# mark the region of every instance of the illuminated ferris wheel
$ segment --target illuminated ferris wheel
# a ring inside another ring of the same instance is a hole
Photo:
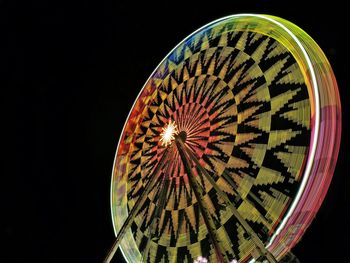
[[[123,129],[116,154],[111,185],[111,207],[116,240],[106,260],[110,261],[119,246],[127,262],[209,262],[252,262],[257,261],[278,262],[298,242],[320,207],[332,177],[339,149],[341,126],[340,101],[335,78],[326,57],[316,43],[303,31],[292,23],[277,17],[265,15],[240,14],[222,18],[199,29],[177,45],[158,66],[147,81],[134,104]]]

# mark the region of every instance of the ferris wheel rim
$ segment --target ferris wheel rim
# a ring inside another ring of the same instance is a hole
[[[112,170],[110,193],[110,201],[112,222],[115,235],[117,234],[114,218],[112,194],[113,194],[113,180],[117,156],[118,156],[118,149],[123,138],[123,134],[131,114],[145,87],[162,63],[183,43],[194,35],[206,28],[229,19],[243,17],[256,17],[262,19],[267,20],[285,30],[293,39],[302,51],[311,74],[312,86],[315,96],[315,126],[313,126],[312,131],[314,131],[314,135],[310,144],[311,149],[309,153],[307,164],[303,174],[308,173],[303,178],[296,197],[294,198],[292,206],[288,210],[287,216],[285,216],[282,222],[278,227],[276,231],[272,236],[267,247],[269,247],[273,242],[275,238],[283,228],[297,205],[307,183],[312,167],[316,152],[318,136],[319,136],[320,116],[320,102],[318,86],[313,65],[305,49],[297,38],[286,26],[270,17],[265,15],[245,13],[247,14],[239,14],[231,15],[220,18],[205,25],[195,31],[186,37],[181,41],[167,54],[150,75],[138,94],[124,123],[121,135],[119,138],[114,159]],[[120,247],[124,257],[126,259],[123,249]]]

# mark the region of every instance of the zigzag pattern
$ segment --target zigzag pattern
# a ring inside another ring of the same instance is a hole
[[[302,165],[307,153],[310,134],[310,103],[303,76],[293,56],[279,43],[273,39],[258,33],[243,31],[231,32],[232,25],[221,26],[196,35],[178,47],[158,69],[147,85],[131,115],[122,144],[127,150],[128,158],[126,162],[128,183],[127,190],[129,210],[141,194],[152,170],[159,160],[164,150],[159,141],[161,130],[170,120],[174,120],[180,131],[187,131],[186,145],[198,156],[202,165],[215,179],[217,183],[228,195],[242,216],[256,232],[263,242],[267,242],[293,199],[300,182]],[[178,153],[173,146],[171,162],[167,163],[132,226],[132,232],[144,262],[192,262],[199,254],[215,262],[215,253],[193,192],[188,183],[188,178]],[[204,199],[219,232],[228,258],[249,259],[254,246],[251,240],[247,239],[241,226],[209,183],[193,165],[193,171],[205,194]],[[166,191],[162,191],[165,176],[170,177]]]

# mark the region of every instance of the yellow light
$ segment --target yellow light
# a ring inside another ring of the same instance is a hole
[[[176,134],[177,136],[178,132],[177,126],[174,121],[169,121],[168,125],[166,125],[163,129],[162,127],[162,132],[160,135],[160,140],[162,143],[162,145],[166,147],[171,144],[174,139]]]

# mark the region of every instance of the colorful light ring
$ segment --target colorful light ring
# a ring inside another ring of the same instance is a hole
[[[180,130],[186,131],[188,135],[187,144],[200,158],[201,164],[216,177],[217,183],[230,194],[223,175],[228,173],[237,184],[238,199],[231,192],[230,199],[276,257],[280,258],[295,245],[311,222],[324,199],[333,174],[340,143],[341,121],[340,101],[336,81],[331,68],[321,49],[306,33],[293,24],[280,18],[264,15],[241,14],[222,18],[207,25],[193,33],[172,50],[154,71],[141,91],[127,119],[119,142],[113,170],[111,193],[112,218],[116,234],[119,230],[142,190],[152,168],[158,161],[164,148],[160,144],[159,136],[165,123],[174,120]],[[159,229],[160,237],[148,246],[144,244],[148,234],[146,226],[152,210],[157,204],[157,190],[150,194],[148,203],[135,220],[132,229],[128,231],[120,246],[127,262],[141,262],[143,257],[157,263],[163,258],[172,262],[192,261],[201,255],[215,263],[215,254],[210,246],[203,248],[209,242],[195,202],[189,194],[190,204],[176,203],[187,184],[186,176],[175,150],[168,168],[175,183],[173,187],[175,201],[167,203],[166,210],[171,214],[169,223]],[[218,229],[222,234],[228,257],[244,262],[252,259],[251,254],[254,245],[243,237],[242,230],[224,208],[220,208],[219,203],[214,205],[212,216],[226,214],[218,217]],[[210,204],[217,199],[210,186],[200,178]],[[179,217],[178,209],[189,219],[187,224],[174,220]],[[189,230],[202,232],[202,237],[194,239]],[[236,80],[234,74],[242,74]],[[182,234],[174,234],[174,228]],[[260,204],[266,207],[254,208]],[[180,231],[180,224],[186,226]]]
[[[280,228],[274,239],[269,242],[270,248],[276,255],[282,256],[298,242],[307,228],[311,223],[322,203],[328,190],[334,171],[339,151],[341,135],[341,107],[339,93],[337,83],[332,69],[324,53],[314,40],[306,33],[301,29],[292,23],[282,18],[271,16],[266,16],[275,21],[285,28],[290,35],[294,35],[296,39],[300,42],[300,46],[305,49],[304,56],[304,61],[308,61],[305,73],[305,78],[309,78],[313,80],[308,87],[316,103],[311,105],[314,112],[311,117],[314,123],[313,132],[314,137],[309,148],[314,148],[314,158],[311,151],[306,162],[310,163],[310,171],[303,191],[299,191],[300,195],[299,200],[295,202],[295,208],[290,211],[290,215],[283,222],[284,226]],[[317,119],[317,110],[320,116]]]

